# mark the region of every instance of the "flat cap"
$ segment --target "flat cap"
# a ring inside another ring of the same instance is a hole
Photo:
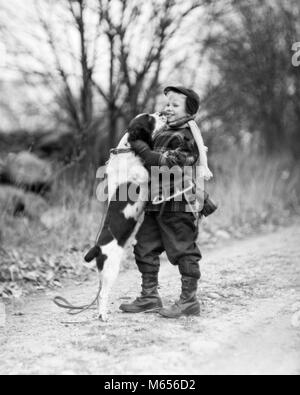
[[[200,98],[199,96],[194,90],[186,88],[182,86],[169,86],[164,89],[164,94],[166,95],[171,91],[175,92],[176,93],[180,93],[186,96],[187,98],[186,102],[186,106],[187,112],[191,115],[192,115],[196,114],[199,108],[200,104]]]

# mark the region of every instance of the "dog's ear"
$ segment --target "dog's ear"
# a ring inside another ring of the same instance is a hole
[[[129,128],[128,131],[129,135],[128,136],[128,141],[129,143],[133,142],[137,140],[141,140],[145,142],[152,148],[153,148],[153,145],[151,133],[144,127],[140,126],[138,126],[134,128]]]
[[[145,142],[149,145],[149,146],[151,149],[152,150],[154,146],[153,143],[152,136],[150,135],[149,134],[148,141]]]
[[[143,140],[144,142],[148,133],[145,127],[144,127],[140,125],[135,125],[137,126],[128,129],[129,134],[128,141],[131,142],[138,140]]]
[[[142,133],[140,129],[139,131],[139,128],[129,128],[128,131],[128,141],[129,143],[132,142],[136,141],[137,140],[141,138],[139,137]]]

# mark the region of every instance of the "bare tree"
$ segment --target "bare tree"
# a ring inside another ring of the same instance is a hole
[[[100,36],[100,19],[95,27],[95,35],[92,39],[93,41],[91,44],[91,38],[87,36],[87,25],[86,14],[92,10],[91,5],[86,0],[64,0],[64,5],[71,16],[72,27],[74,27],[78,39],[79,47],[78,54],[71,54],[71,57],[74,62],[78,62],[80,69],[80,73],[79,92],[74,92],[70,83],[70,71],[66,70],[60,55],[61,53],[57,44],[57,38],[54,34],[53,29],[36,1],[36,8],[40,23],[47,37],[48,44],[51,49],[55,59],[56,69],[60,77],[63,84],[64,97],[66,104],[66,108],[71,119],[78,132],[84,133],[89,127],[93,119],[93,99],[92,78],[96,62],[96,54],[97,42]],[[94,48],[94,54],[90,54],[91,47]],[[59,23],[65,23],[62,19]]]
[[[107,147],[114,146],[120,130],[136,114],[147,110],[152,111],[155,107],[161,81],[162,70],[180,65],[183,60],[181,55],[174,55],[174,65],[170,64],[169,57],[177,42],[181,47],[186,43],[181,35],[182,24],[191,18],[191,23],[198,9],[210,2],[206,0],[188,0],[183,3],[179,0],[152,0],[146,1],[130,0],[29,0],[34,4],[33,12],[28,14],[27,26],[23,23],[21,30],[11,27],[5,31],[5,39],[9,47],[11,63],[10,67],[20,74],[27,84],[36,87],[40,85],[52,92],[58,105],[57,112],[58,119],[72,129],[81,140],[88,136],[95,120],[101,117],[107,121]],[[30,39],[29,43],[24,38],[25,30]]]
[[[206,114],[212,122],[218,120],[221,129],[229,135],[238,135],[241,130],[246,130],[250,132],[259,132],[267,152],[273,153],[287,146],[291,143],[286,121],[290,110],[291,99],[298,103],[299,85],[295,78],[299,71],[292,68],[291,57],[292,35],[296,36],[294,29],[300,25],[296,16],[299,11],[299,2],[291,2],[251,1],[247,0],[237,1],[232,0],[215,19],[216,23],[214,30],[207,38],[206,45],[213,66],[218,77],[209,88],[203,105],[206,106]],[[291,80],[294,80],[293,88],[291,93]],[[219,10],[222,10],[222,2],[219,2]],[[290,37],[286,34],[290,30]],[[297,127],[299,131],[299,120]]]
[[[35,0],[31,3],[33,12],[28,15],[28,24],[23,20],[23,30],[19,31],[14,25],[2,32],[3,39],[7,44],[10,62],[8,66],[18,77],[22,77],[25,83],[34,87],[43,86],[45,90],[51,91],[58,104],[59,119],[64,119],[70,129],[75,130],[78,137],[84,138],[90,127],[94,118],[92,78],[97,59],[97,50],[100,37],[100,21],[98,16],[93,21],[93,29],[90,28],[90,14],[98,11],[95,7],[96,2],[91,0]],[[27,42],[24,38],[24,32],[30,38]],[[7,8],[8,18],[12,11]]]
[[[155,108],[156,100],[160,86],[160,77],[163,66],[167,61],[167,51],[172,41],[178,33],[183,22],[195,10],[202,6],[204,2],[200,1],[187,1],[185,7],[177,0],[167,0],[163,2],[155,0],[147,2],[120,0],[99,0],[100,18],[103,22],[105,35],[109,44],[109,86],[106,92],[99,83],[94,82],[97,89],[108,105],[110,146],[115,145],[118,119],[122,118],[127,123],[133,116],[148,109],[150,111]]]

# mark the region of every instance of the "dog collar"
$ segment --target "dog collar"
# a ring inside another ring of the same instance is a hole
[[[130,153],[134,151],[130,148],[114,148],[116,149],[111,149],[110,152],[111,155],[117,155],[121,154]]]

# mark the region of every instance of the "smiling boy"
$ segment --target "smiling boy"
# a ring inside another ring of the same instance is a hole
[[[137,235],[137,243],[134,251],[137,265],[142,275],[142,293],[134,302],[120,306],[121,310],[128,313],[138,313],[156,309],[162,316],[168,318],[177,318],[183,315],[200,315],[200,304],[197,297],[198,282],[201,277],[199,263],[202,257],[196,242],[198,234],[197,222],[194,217],[198,215],[203,207],[198,207],[195,201],[193,205],[188,204],[183,194],[181,201],[175,198],[165,202],[163,208],[150,202],[146,206],[145,219]],[[178,167],[182,168],[195,166],[199,157],[199,151],[188,122],[194,119],[199,108],[200,100],[198,94],[192,90],[181,87],[167,87],[164,92],[167,98],[167,103],[165,110],[169,126],[155,135],[153,151],[145,142],[139,141],[132,144],[132,148],[144,161],[145,165],[149,170],[153,166],[166,166],[170,168]],[[178,266],[182,282],[182,290],[180,298],[175,304],[168,308],[163,308],[162,301],[158,292],[158,277],[160,266],[160,255],[165,251],[172,264]]]

